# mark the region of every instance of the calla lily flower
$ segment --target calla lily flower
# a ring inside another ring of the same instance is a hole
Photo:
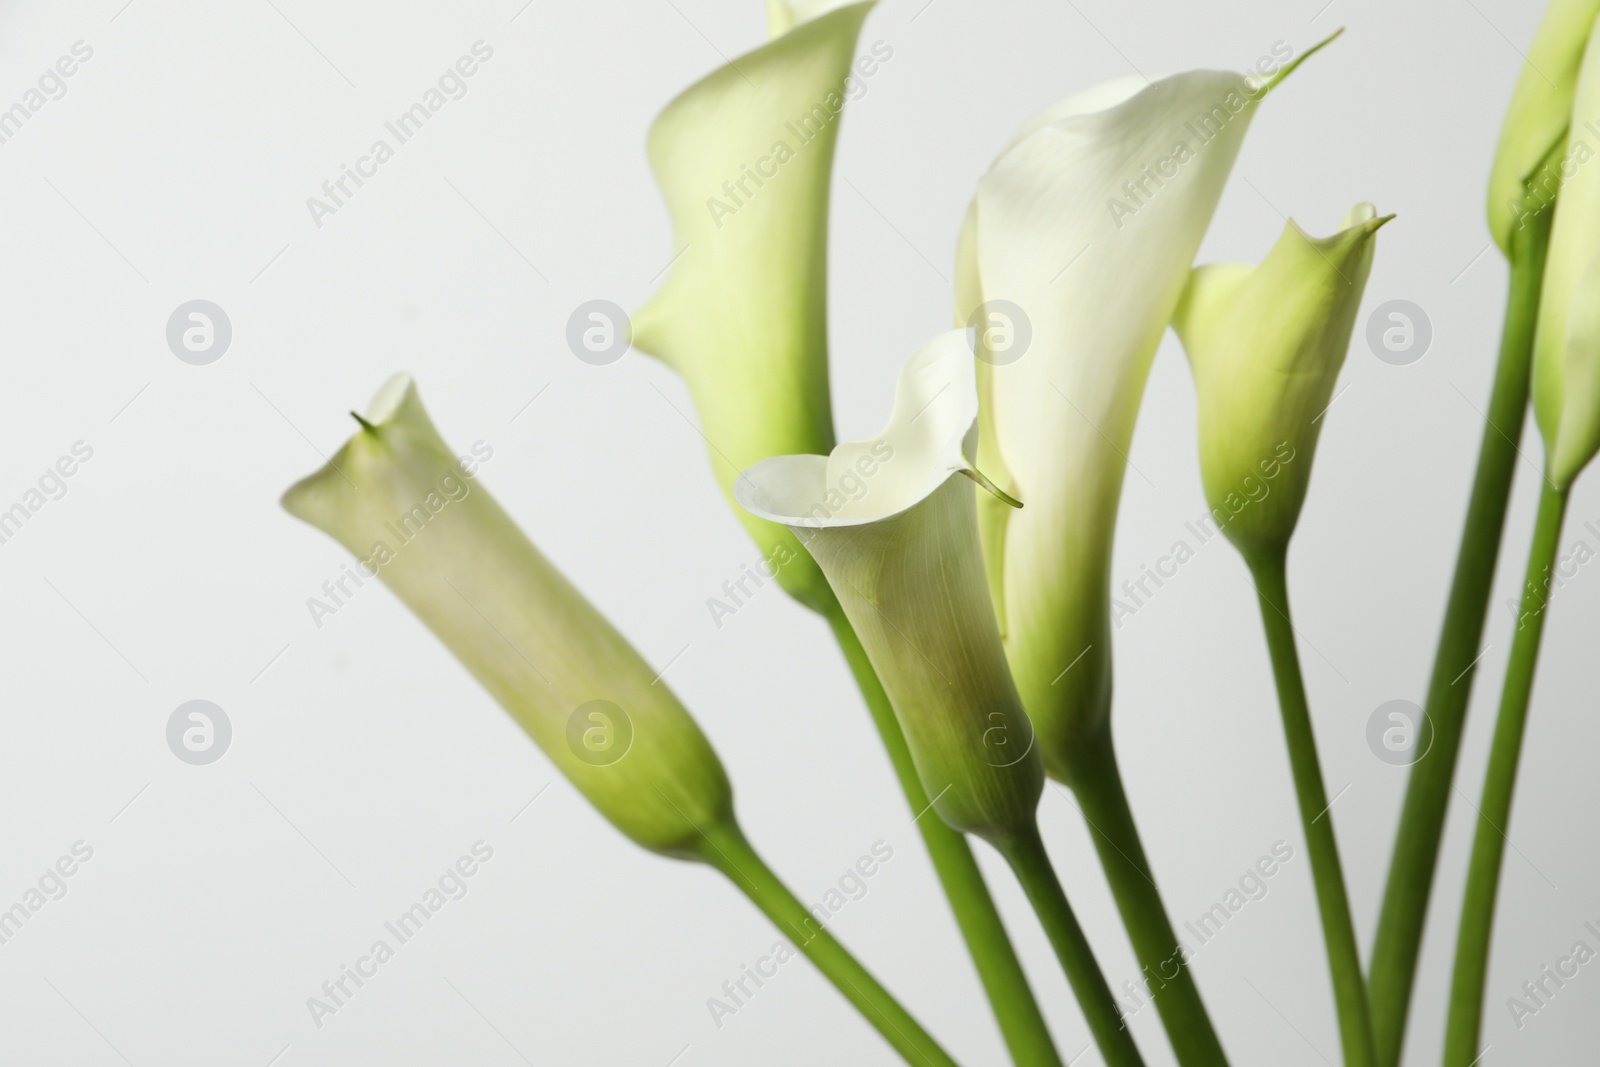
[[[380,389],[356,433],[324,467],[287,490],[282,504],[292,514],[334,537],[399,596],[508,712],[587,799],[629,838],[649,850],[681,857],[700,856],[702,828],[732,825],[731,786],[716,755],[694,720],[629,643],[537,549],[439,437],[408,375],[396,375]]]
[[[978,326],[982,407],[979,465],[1027,509],[1013,512],[996,500],[982,500],[980,520],[991,585],[1013,674],[1036,726],[1049,773],[1066,781],[1108,719],[1111,684],[1109,578],[1112,538],[1131,437],[1151,363],[1260,98],[1314,48],[1264,83],[1221,71],[1192,71],[1147,84],[1139,78],[1119,79],[1066,98],[1027,123],[978,184],[957,245],[956,324]],[[991,329],[1000,329],[1006,352],[984,342]]]
[[[1324,239],[1311,238],[1292,220],[1261,265],[1221,264],[1195,268],[1171,322],[1188,352],[1198,396],[1201,470],[1208,503],[1218,526],[1246,556],[1283,550],[1292,534],[1305,497],[1322,420],[1346,355],[1372,261],[1376,231],[1394,216],[1378,217],[1373,205],[1363,202],[1352,209],[1339,233]]]
[[[1600,168],[1592,162],[1576,168],[1556,203],[1534,343],[1533,396],[1535,415],[1545,440],[1547,476],[1556,488],[1565,490],[1600,449]],[[1571,121],[1575,127],[1591,119],[1600,125],[1600,37],[1591,35],[1577,86]]]
[[[855,57],[856,40],[872,4],[817,0],[768,0],[770,43],[711,74],[677,97],[651,126],[649,156],[672,219],[678,256],[658,293],[633,317],[633,343],[680,373],[692,395],[717,481],[730,500],[739,471],[765,458],[789,454],[827,454],[835,443],[829,389],[827,338],[827,236],[833,156],[842,112],[895,53],[882,41]],[[967,841],[933,817],[917,823],[1013,1057],[1022,1063],[1059,1063],[1051,1038]],[[914,812],[929,804],[883,688],[819,566],[784,525],[735,509],[764,555],[763,569],[798,601],[827,618],[856,677],[899,781]]]
[[[1511,256],[1511,233],[1522,226],[1526,215],[1548,208],[1569,173],[1570,167],[1560,167],[1565,159],[1546,160],[1568,136],[1569,126],[1578,130],[1593,122],[1600,131],[1600,114],[1591,110],[1575,115],[1573,104],[1586,47],[1600,9],[1600,0],[1551,0],[1526,56],[1503,124],[1489,182],[1488,218],[1491,232],[1502,253]]]
[[[976,445],[977,400],[970,347],[963,331],[951,331],[928,344],[901,371],[893,416],[885,430],[872,440],[842,443],[829,454],[772,457],[749,468],[735,486],[738,502],[752,513],[792,529],[820,564],[891,698],[923,785],[945,823],[1000,844],[1032,831],[1043,784],[1042,763],[1004,658],[978,543],[972,479],[984,482],[969,458]]]
[[[376,395],[357,433],[323,468],[291,487],[282,500],[287,511],[332,535],[399,596],[510,714],[585,797],[624,834],[646,849],[681,859],[699,860],[720,871],[758,905],[906,1060],[921,1067],[955,1067],[952,1059],[777,878],[747,841],[734,818],[731,788],[723,767],[695,721],[627,641],[537,549],[445,444],[431,422],[408,375],[395,375]]]
[[[1193,367],[1199,406],[1200,459],[1207,499],[1217,523],[1246,559],[1255,581],[1277,687],[1298,804],[1312,864],[1346,1064],[1377,1063],[1370,1008],[1331,818],[1298,658],[1287,593],[1286,552],[1305,497],[1321,421],[1343,363],[1371,265],[1375,232],[1393,216],[1379,218],[1371,203],[1354,206],[1339,233],[1322,240],[1309,238],[1291,219],[1276,246],[1259,266],[1219,265],[1194,270],[1172,321]]]
[[[955,330],[931,341],[902,368],[891,422],[875,439],[838,445],[829,455],[781,455],[753,465],[736,484],[737,500],[754,514],[789,527],[815,556],[889,695],[923,787],[946,825],[984,838],[1008,861],[1046,930],[1105,1060],[1116,1067],[1137,1067],[1143,1062],[1049,860],[1036,824],[1045,773],[1031,724],[1010,675],[984,573],[972,480],[994,493],[999,490],[975,469],[978,401],[969,334]]]
[[[872,3],[773,2],[768,8],[775,40],[713,72],[669,103],[650,129],[649,156],[672,219],[679,256],[658,293],[633,317],[633,343],[642,351],[657,356],[682,375],[693,397],[718,481],[729,500],[738,470],[768,456],[801,452],[825,453],[835,444],[829,393],[826,327],[826,239],[833,154],[843,108],[853,89],[852,64],[857,37]],[[784,528],[739,512],[782,586],[807,606],[822,611],[829,603],[828,587],[813,563]]]

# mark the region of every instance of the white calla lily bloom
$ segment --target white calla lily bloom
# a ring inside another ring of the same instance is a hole
[[[981,523],[990,580],[1013,673],[1038,732],[1050,773],[1070,781],[1073,761],[1107,724],[1111,684],[1109,573],[1112,539],[1131,438],[1148,372],[1260,98],[1314,48],[1265,83],[1230,72],[1194,70],[1147,84],[1138,78],[1120,79],[1068,97],[1028,123],[980,181],[962,230],[957,259],[957,321],[1000,330],[1011,349],[981,348],[982,437],[977,461],[1006,491],[1028,505],[1018,512],[984,499]]]
[[[970,460],[976,445],[977,400],[971,343],[965,331],[950,331],[927,344],[901,371],[892,419],[874,439],[840,444],[828,455],[784,455],[753,464],[735,484],[736,499],[752,514],[789,527],[817,560],[885,685],[924,786],[944,822],[998,844],[1031,831],[1043,784],[1042,766],[1029,723],[1009,674],[984,576],[972,487],[967,478],[986,484]]]

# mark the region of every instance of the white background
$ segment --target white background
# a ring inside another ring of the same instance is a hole
[[[671,234],[642,152],[647,123],[681,87],[765,38],[757,0],[501,0],[455,4],[144,0],[0,7],[0,107],[81,39],[94,57],[0,152],[5,385],[0,390],[0,508],[15,502],[80,438],[95,455],[0,553],[0,662],[4,668],[2,907],[81,838],[95,855],[0,953],[0,1063],[33,1065],[640,1064],[894,1063],[887,1048],[805,962],[792,963],[719,1031],[704,1002],[775,939],[754,909],[709,871],[652,857],[628,844],[556,776],[545,759],[387,591],[371,585],[318,630],[305,603],[346,561],[336,544],[280,511],[277,496],[349,435],[349,416],[394,369],[410,369],[447,440],[494,445],[481,480],[658,668],[701,720],[732,773],[746,830],[801,895],[813,900],[881,838],[896,854],[833,927],[965,1064],[999,1064],[1004,1052],[878,742],[824,625],[771,588],[716,630],[704,602],[758,554],[716,492],[681,382],[643,355],[596,369],[568,353],[563,328],[574,306],[598,296],[637,308],[672,255]],[[1350,31],[1271,96],[1254,123],[1200,259],[1259,259],[1290,215],[1325,233],[1361,198],[1401,217],[1382,232],[1363,313],[1393,297],[1417,301],[1433,320],[1433,349],[1413,367],[1380,364],[1356,333],[1290,563],[1313,707],[1341,843],[1364,951],[1369,947],[1405,774],[1368,752],[1365,723],[1381,701],[1422,697],[1483,419],[1507,273],[1483,223],[1484,186],[1498,126],[1541,6],[1507,0],[1162,3],[884,0],[861,37],[895,49],[845,120],[836,165],[831,264],[833,372],[840,437],[870,434],[886,416],[899,363],[948,322],[954,234],[975,180],[1020,122],[1059,96],[1114,75],[1250,65],[1281,39],[1300,51],[1341,24]],[[1326,967],[1253,594],[1234,551],[1216,539],[1116,635],[1116,725],[1127,782],[1167,901],[1178,922],[1201,914],[1280,838],[1298,855],[1195,961],[1199,982],[1236,1064],[1314,1065],[1339,1058]],[[1600,919],[1594,702],[1600,578],[1585,568],[1552,609],[1508,853],[1487,1006],[1488,1064],[1569,1063],[1600,1040],[1600,973],[1586,969],[1518,1033],[1503,1002]],[[1131,459],[1118,539],[1114,579],[1137,575],[1201,512],[1190,374],[1170,335],[1155,363]],[[304,1003],[479,838],[495,849],[463,900],[452,903],[319,1030]],[[1539,448],[1529,427],[1458,785],[1476,801],[1531,518]],[[494,58],[339,214],[314,227],[306,200],[481,38]],[[1075,805],[1052,787],[1041,808],[1049,845],[1113,985],[1137,973]],[[1437,1061],[1471,809],[1455,798],[1410,1037],[1413,1063]],[[1065,1058],[1086,1047],[1087,1030],[1036,924],[1004,870],[983,857]],[[214,766],[186,766],[165,745],[168,714],[192,697],[218,702],[234,724],[233,748]],[[214,366],[179,363],[163,338],[168,314],[197,296],[227,309],[235,339]],[[1563,553],[1600,514],[1593,476],[1576,490]],[[1171,1062],[1153,1011],[1134,1022],[1151,1065]]]

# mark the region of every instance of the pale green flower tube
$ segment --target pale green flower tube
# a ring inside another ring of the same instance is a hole
[[[1247,556],[1281,551],[1287,546],[1305,499],[1318,437],[1345,356],[1372,262],[1375,232],[1395,216],[1379,217],[1370,202],[1353,207],[1339,232],[1328,238],[1311,238],[1292,220],[1261,265],[1219,264],[1195,268],[1172,320],[1193,368],[1199,408],[1200,461],[1207,502],[1218,527]]]
[[[1574,168],[1564,160],[1549,161],[1545,158],[1567,138],[1569,129],[1581,131],[1592,121],[1600,128],[1600,114],[1574,114],[1573,106],[1581,65],[1596,17],[1600,15],[1600,0],[1550,0],[1535,38],[1528,49],[1502,127],[1489,183],[1488,216],[1491,233],[1504,255],[1511,256],[1511,233],[1524,225],[1528,215],[1548,208]]]
[[[1575,166],[1556,203],[1534,343],[1532,392],[1535,415],[1545,441],[1547,476],[1557,489],[1565,490],[1600,449],[1600,161]],[[1600,35],[1590,35],[1570,117],[1575,129],[1589,124],[1600,130]]]
[[[290,488],[283,500],[286,510],[333,536],[399,596],[506,710],[584,796],[627,837],[656,853],[704,862],[724,874],[769,917],[909,1063],[922,1067],[955,1067],[939,1045],[808,911],[767,866],[743,835],[734,816],[731,787],[720,762],[696,723],[647,663],[530,541],[439,437],[407,375],[397,375],[378,392],[358,432],[323,468]]]
[[[469,476],[431,423],[409,376],[397,375],[377,393],[358,433],[320,470],[293,486],[282,499],[287,511],[331,535],[381,578],[473,674],[588,800],[623,833],[646,849],[684,858],[700,855],[701,828],[733,824],[732,792],[723,767],[693,718],[626,640],[537,549],[492,497]]]
[[[655,121],[649,135],[649,157],[672,219],[678,256],[659,292],[633,318],[634,346],[663,360],[682,376],[692,394],[717,480],[729,499],[738,470],[769,456],[801,452],[826,453],[834,442],[828,378],[826,323],[826,265],[829,195],[835,142],[846,102],[862,82],[852,66],[858,34],[872,3],[858,3],[823,12],[827,3],[768,4],[775,40],[711,73],[675,98]],[[739,515],[788,592],[815,610],[827,609],[830,598],[822,575],[786,530],[741,511]],[[893,54],[886,45],[861,61],[873,65]]]
[[[958,330],[934,339],[902,369],[890,424],[873,440],[841,444],[829,454],[770,457],[747,470],[736,485],[737,500],[755,513],[792,529],[819,562],[886,689],[932,807],[947,825],[988,840],[1010,863],[1042,922],[1107,1063],[1115,1067],[1141,1067],[1142,1061],[1050,863],[1036,824],[1045,773],[1032,728],[1008,671],[983,566],[972,486],[959,474],[995,491],[969,460],[976,446],[977,394],[968,335]]]
[[[923,785],[941,818],[952,827],[1001,844],[1032,827],[1043,786],[1042,764],[1001,648],[979,548],[972,484],[958,473],[982,481],[965,454],[975,443],[977,409],[970,348],[962,331],[952,331],[930,343],[902,369],[892,421],[876,439],[841,444],[829,454],[772,457],[749,468],[734,489],[740,503],[755,514],[790,527],[820,564],[892,700]]]

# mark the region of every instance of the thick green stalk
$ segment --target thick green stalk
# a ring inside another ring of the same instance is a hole
[[[1181,1067],[1226,1067],[1226,1058],[1153,878],[1125,791],[1108,727],[1088,748],[1085,759],[1079,760],[1070,781],[1092,833],[1093,839],[1124,924],[1144,973],[1149,991]]]
[[[870,710],[964,938],[1014,1063],[1021,1067],[1061,1067],[1061,1059],[967,840],[930,811],[930,801],[920,780],[889,699],[843,611],[837,609],[828,618]]]
[[[1366,987],[1328,800],[1317,753],[1314,731],[1304,688],[1287,593],[1285,554],[1281,552],[1250,560],[1272,662],[1299,810],[1308,849],[1334,991],[1345,1067],[1375,1067],[1377,1060]]]
[[[1482,1008],[1499,882],[1530,698],[1542,635],[1550,572],[1556,558],[1568,494],[1543,485],[1526,574],[1519,625],[1515,634],[1494,734],[1470,862],[1459,929],[1446,1033],[1444,1067],[1466,1067],[1478,1061]]]
[[[1079,1003],[1100,1052],[1108,1067],[1142,1067],[1144,1062],[1129,1030],[1124,1026],[1114,998],[1087,939],[1067,899],[1036,829],[1029,834],[1015,838],[997,846],[1015,873],[1046,932]]]
[[[913,1067],[956,1067],[955,1062],[898,1002],[836,939],[818,924],[806,908],[764,862],[732,822],[704,829],[701,858],[726,876],[753,901]]]
[[[1453,781],[1501,542],[1529,393],[1531,355],[1552,212],[1548,209],[1527,221],[1512,237],[1509,292],[1498,361],[1468,509],[1426,699],[1426,718],[1419,730],[1416,750],[1426,755],[1411,768],[1377,928],[1368,982],[1380,1065],[1394,1067],[1399,1064],[1435,870],[1453,786]]]

